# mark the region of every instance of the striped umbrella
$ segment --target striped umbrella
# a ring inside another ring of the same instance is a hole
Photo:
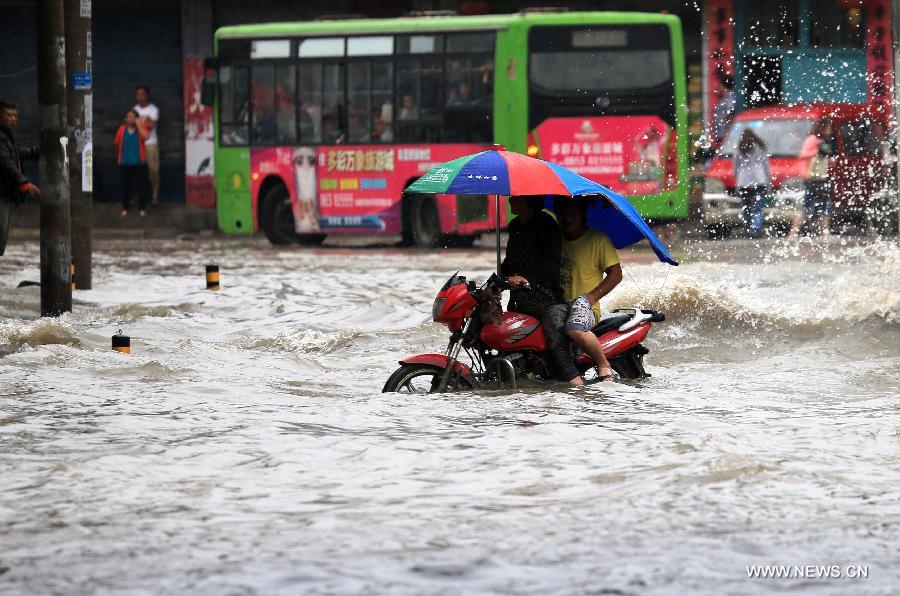
[[[588,225],[607,235],[617,249],[647,239],[660,260],[673,265],[678,265],[668,250],[643,219],[627,198],[560,165],[508,151],[496,145],[494,149],[458,158],[437,166],[426,173],[407,188],[405,192],[429,194],[476,194],[495,195],[497,202],[497,227],[499,231],[499,197],[523,195],[579,196],[603,198],[588,212]],[[500,249],[498,232],[497,246],[499,271]]]

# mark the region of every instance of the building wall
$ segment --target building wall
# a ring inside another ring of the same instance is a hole
[[[138,83],[151,86],[154,101],[162,111],[159,130],[161,161],[161,197],[163,201],[179,202],[184,200],[184,149],[181,50],[180,3],[175,0],[93,0],[92,57],[94,126],[94,200],[116,202],[119,198],[118,174],[115,163],[114,134],[126,111],[134,105],[134,88]],[[18,103],[20,114],[18,141],[23,144],[36,144],[38,136],[36,29],[34,2],[9,0],[0,3],[0,98]],[[36,164],[28,164],[29,173],[37,179]]]
[[[891,54],[892,17],[890,0],[861,0],[857,2],[794,0],[797,11],[797,31],[791,47],[759,46],[758,41],[750,38],[754,33],[748,23],[748,0],[706,0],[704,4],[705,17],[706,69],[706,122],[710,124],[717,97],[715,90],[720,87],[716,73],[724,72],[735,76],[735,90],[740,109],[752,103],[749,86],[750,72],[755,68],[780,67],[778,103],[829,102],[868,103],[890,113],[890,90],[893,85],[893,66]],[[861,24],[864,37],[858,47],[834,46],[815,46],[810,39],[811,24],[821,17],[821,12],[835,3],[844,9],[857,8],[865,16]],[[770,13],[771,19],[778,19],[778,12],[773,3]]]

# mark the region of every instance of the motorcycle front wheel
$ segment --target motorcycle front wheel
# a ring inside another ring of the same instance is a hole
[[[429,394],[437,387],[444,369],[433,365],[425,364],[404,364],[391,375],[385,384],[382,392],[395,392],[415,394]],[[453,391],[469,390],[475,388],[465,379],[454,373],[449,380],[447,390]]]

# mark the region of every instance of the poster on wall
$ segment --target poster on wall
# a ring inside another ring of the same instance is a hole
[[[200,207],[209,208],[215,207],[215,196],[213,174],[213,115],[211,107],[202,105],[200,100],[202,84],[204,76],[204,60],[200,58],[184,58],[183,63],[183,73],[185,116],[185,165],[186,203]]]

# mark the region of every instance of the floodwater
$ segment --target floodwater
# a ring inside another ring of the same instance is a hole
[[[680,249],[678,269],[651,262],[646,252],[622,251],[626,278],[606,306],[638,304],[667,311],[668,320],[651,331],[648,381],[435,396],[380,394],[381,387],[404,354],[444,350],[447,330],[430,322],[431,300],[456,269],[483,281],[494,263],[492,251],[415,251],[379,248],[275,249],[258,240],[97,241],[93,291],[77,292],[74,312],[57,320],[38,319],[39,290],[14,287],[22,279],[38,279],[36,242],[13,244],[0,265],[0,593],[385,594],[411,593],[732,594],[784,591],[803,594],[892,593],[900,581],[900,252],[895,242],[843,240],[696,242]],[[747,565],[867,565],[868,579],[748,579]],[[222,266],[222,291],[206,292],[203,271],[207,261]],[[109,351],[110,336],[120,329],[133,339],[131,356]]]

